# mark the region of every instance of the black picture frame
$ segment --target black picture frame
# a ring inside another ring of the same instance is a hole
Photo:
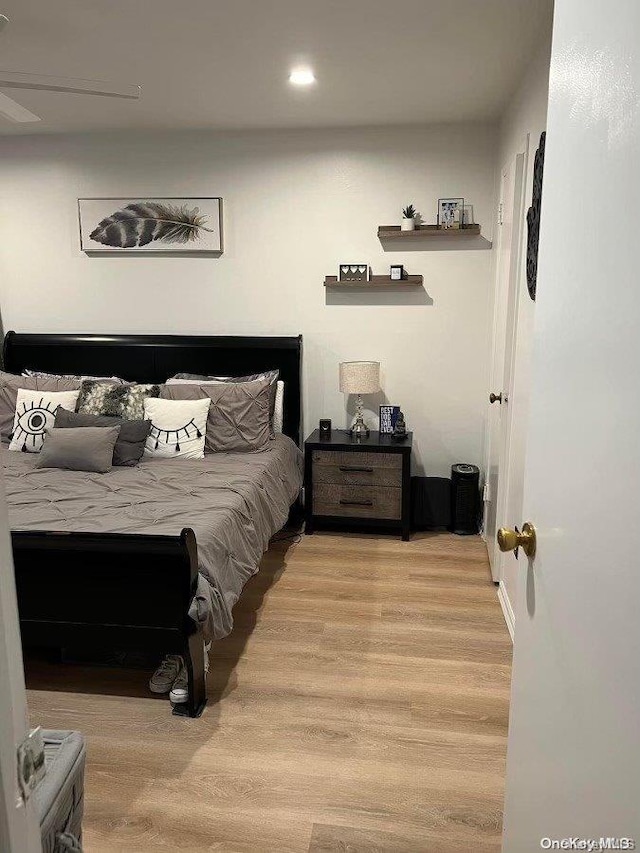
[[[379,432],[383,435],[389,435],[393,434],[396,420],[400,410],[400,406],[387,404],[379,405]]]

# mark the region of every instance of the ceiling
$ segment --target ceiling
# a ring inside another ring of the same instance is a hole
[[[18,125],[0,117],[0,134],[61,132],[118,129],[214,128],[219,129],[343,126],[491,120],[498,117],[541,40],[549,35],[553,0],[271,0],[24,0],[0,0],[0,9],[11,21],[0,35],[0,69],[142,85],[142,98],[134,101],[84,95],[8,89],[2,91],[42,118],[41,122]],[[309,89],[294,89],[287,80],[291,67],[302,62],[313,67],[318,81]]]

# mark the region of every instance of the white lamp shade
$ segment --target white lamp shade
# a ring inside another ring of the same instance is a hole
[[[339,387],[341,392],[348,394],[372,394],[380,391],[380,363],[373,361],[354,361],[340,363],[339,368]]]

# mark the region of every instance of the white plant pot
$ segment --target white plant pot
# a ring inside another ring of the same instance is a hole
[[[401,231],[411,231],[415,230],[415,218],[407,218],[403,217],[401,221]]]

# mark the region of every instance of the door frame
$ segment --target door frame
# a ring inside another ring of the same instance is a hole
[[[525,200],[528,157],[528,134],[522,144],[500,169],[500,198],[502,204],[505,173],[512,170],[512,228],[508,274],[506,283],[502,283],[500,273],[500,255],[504,247],[504,236],[498,220],[499,237],[496,249],[491,357],[489,380],[490,386],[495,375],[500,377],[500,391],[504,398],[501,404],[500,425],[495,430],[487,429],[487,483],[489,483],[489,467],[492,450],[492,442],[498,441],[498,478],[496,492],[485,497],[484,518],[484,536],[490,558],[492,577],[495,583],[499,583],[502,576],[502,556],[493,540],[489,542],[487,536],[487,522],[490,503],[494,503],[497,530],[506,503],[509,457],[509,442],[511,426],[509,407],[514,372],[517,337],[517,311],[524,245]],[[510,624],[505,612],[505,619],[512,635],[513,619]],[[487,422],[489,426],[492,414],[489,408]],[[496,390],[491,386],[487,392],[487,399],[489,393]],[[506,300],[506,306],[502,306],[502,300]],[[508,376],[508,386],[504,381]]]
[[[40,829],[33,796],[25,801],[19,789],[17,769],[17,749],[29,732],[29,725],[25,687],[14,572],[3,473],[0,468],[0,685],[0,793],[0,850],[7,853],[41,853]]]
[[[515,269],[510,296],[514,297],[512,306],[513,316],[511,327],[513,336],[510,349],[511,358],[508,366],[505,359],[506,380],[505,384],[508,389],[509,404],[506,412],[507,420],[506,428],[504,477],[501,477],[498,504],[499,526],[508,526],[508,510],[513,484],[515,464],[524,470],[525,452],[520,453],[521,458],[515,461],[513,455],[513,435],[515,429],[526,430],[526,426],[521,417],[516,421],[518,413],[514,407],[522,396],[523,388],[522,376],[518,377],[518,345],[520,332],[519,325],[521,304],[523,299],[529,299],[526,280],[527,232],[526,225],[527,196],[530,190],[529,170],[531,147],[531,133],[528,132],[522,142],[523,155],[522,169],[522,194],[520,202],[521,218],[517,265]],[[505,567],[508,559],[512,559],[511,553],[498,552],[499,579],[498,597],[512,641],[514,637],[515,625],[515,602],[510,599],[505,586]]]

